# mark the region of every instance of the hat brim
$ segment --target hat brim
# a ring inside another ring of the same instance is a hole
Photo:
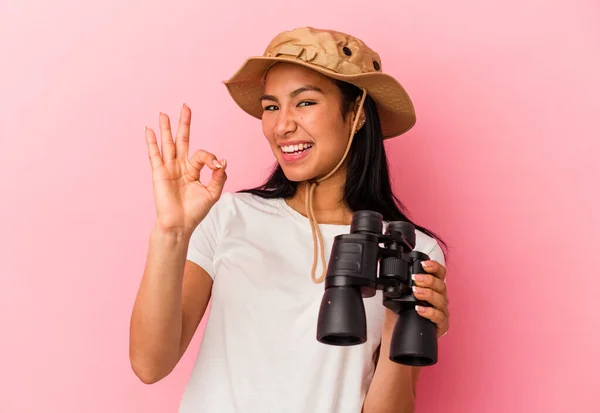
[[[416,117],[413,104],[408,94],[402,85],[390,75],[380,72],[363,73],[354,75],[342,75],[325,68],[299,60],[282,57],[265,57],[260,56],[248,58],[236,73],[229,80],[223,81],[233,99],[242,110],[256,118],[261,119],[263,111],[260,99],[264,92],[263,76],[270,66],[278,62],[284,62],[296,64],[309,68],[332,78],[350,83],[365,89],[377,105],[383,137],[385,139],[398,136],[406,132],[413,127],[416,122]]]

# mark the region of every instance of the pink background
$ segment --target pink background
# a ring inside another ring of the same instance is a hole
[[[197,334],[188,353],[172,375],[150,388],[136,379],[128,364],[129,316],[144,265],[148,238],[154,217],[151,178],[143,131],[144,124],[157,128],[159,110],[176,118],[183,101],[193,108],[192,150],[204,148],[229,159],[228,192],[261,182],[273,160],[258,123],[236,107],[222,84],[250,54],[260,54],[270,39],[281,30],[307,25],[352,32],[381,53],[384,70],[398,77],[413,97],[418,114],[417,127],[387,145],[393,164],[395,188],[418,222],[440,233],[452,246],[448,264],[452,319],[450,332],[440,343],[440,364],[424,370],[418,391],[418,412],[598,412],[600,359],[598,303],[600,227],[599,210],[600,4],[596,1],[371,1],[361,7],[345,1],[263,2],[238,1],[186,2],[107,0],[100,2],[19,0],[0,4],[0,138],[1,250],[0,327],[0,411],[8,413],[175,412],[201,337]]]

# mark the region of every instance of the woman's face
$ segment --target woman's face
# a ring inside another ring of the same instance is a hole
[[[344,154],[351,129],[353,117],[351,112],[344,120],[341,110],[342,96],[338,87],[327,77],[307,68],[297,65],[285,63],[279,63],[271,67],[266,76],[265,93],[261,99],[263,108],[262,122],[263,132],[286,176],[289,180],[298,182],[326,175],[335,167]]]

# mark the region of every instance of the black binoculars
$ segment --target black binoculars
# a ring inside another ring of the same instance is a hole
[[[365,210],[354,212],[352,220],[350,233],[335,236],[325,280],[325,289],[319,312],[317,330],[317,340],[321,343],[340,346],[356,345],[366,342],[367,328],[363,298],[373,297],[378,289],[383,291],[383,305],[398,315],[391,342],[389,357],[394,362],[411,366],[427,366],[437,363],[438,351],[435,323],[419,315],[415,310],[415,305],[431,307],[429,303],[415,298],[412,291],[412,274],[423,273],[421,262],[429,259],[428,255],[414,250],[416,236],[414,225],[408,222],[400,221],[389,222],[385,234],[383,234],[383,216],[377,212]]]

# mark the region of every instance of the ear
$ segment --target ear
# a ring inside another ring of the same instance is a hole
[[[356,131],[360,130],[364,125],[366,120],[366,116],[364,110],[362,108],[358,114],[359,119],[357,124]],[[358,106],[353,112],[352,122],[352,126],[355,119],[356,119]]]
[[[364,109],[364,107],[360,109],[360,113],[358,110],[360,105],[360,102],[362,97],[360,94],[356,99],[354,103],[353,115],[352,119],[353,123],[357,115],[358,115],[359,118],[357,126],[357,131],[361,129],[364,125],[366,120],[366,115]]]

